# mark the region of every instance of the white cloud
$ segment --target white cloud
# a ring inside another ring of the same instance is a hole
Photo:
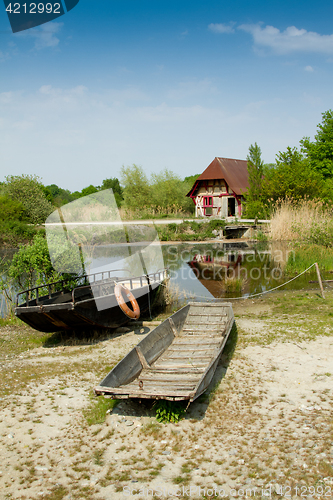
[[[21,93],[19,92],[7,91],[9,92],[4,92],[0,93],[0,103],[6,105],[4,104],[9,104],[13,103],[15,99],[21,95]]]
[[[311,66],[309,65],[305,67],[304,70],[308,72],[314,72],[314,68]]]
[[[42,94],[54,97],[70,97],[83,96],[88,89],[84,86],[80,85],[71,89],[69,89],[65,90],[60,88],[56,88],[51,85],[44,85],[39,89],[39,93]]]
[[[3,62],[9,59],[10,59],[10,54],[8,52],[4,52],[0,50],[0,62]]]
[[[242,30],[252,35],[256,47],[264,47],[272,49],[275,52],[279,54],[284,54],[294,52],[320,53],[325,54],[333,54],[333,35],[321,35],[315,32],[308,31],[304,29],[299,29],[294,26],[291,26],[282,31],[277,28],[268,25],[264,27],[260,23],[256,24],[244,24],[239,26],[238,29]]]
[[[50,22],[45,24],[40,27],[35,28],[19,33],[15,36],[24,37],[31,37],[35,39],[34,47],[38,50],[46,48],[54,48],[58,46],[60,41],[56,35],[60,32],[62,27],[63,27],[63,23],[57,22]]]
[[[227,34],[234,33],[234,31],[235,31],[233,27],[235,23],[232,23],[232,22],[228,24],[220,23],[213,23],[209,24],[208,29],[213,32],[218,33],[222,33]]]
[[[173,99],[180,99],[184,100],[190,97],[206,96],[212,94],[217,94],[218,90],[216,86],[212,84],[211,80],[206,78],[202,80],[190,80],[185,82],[181,82],[175,87],[170,89],[167,93],[167,97]]]

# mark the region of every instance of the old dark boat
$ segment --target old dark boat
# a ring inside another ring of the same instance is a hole
[[[214,303],[204,303],[194,302],[188,304],[170,317],[153,330],[113,368],[95,389],[97,395],[105,394],[115,398],[127,398],[181,400],[193,401],[207,389],[212,379],[234,322],[234,317],[231,303],[222,302]]]
[[[34,328],[44,332],[52,332],[62,329],[103,328],[115,328],[139,317],[141,313],[150,310],[159,287],[166,277],[163,257],[156,229],[152,223],[139,224],[134,221],[122,222],[112,189],[106,189],[78,199],[59,208],[50,214],[45,223],[46,236],[50,260],[54,270],[62,276],[69,276],[69,280],[37,286],[17,294],[15,313],[19,318]]]
[[[132,316],[135,320],[132,304],[136,302],[141,313],[148,311],[152,305],[160,285],[167,278],[166,271],[162,270],[145,276],[126,278],[117,278],[112,271],[88,275],[77,278],[76,286],[70,288],[68,282],[64,281],[57,282],[23,291],[17,294],[15,312],[17,317],[37,330],[45,332],[53,332],[65,329],[103,328],[115,328],[129,322]],[[117,286],[123,287],[124,304],[119,303],[119,296],[114,292]]]

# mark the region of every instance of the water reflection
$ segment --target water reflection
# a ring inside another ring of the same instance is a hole
[[[184,290],[187,296],[191,296],[199,298],[221,298],[247,296],[272,289],[288,280],[284,272],[288,259],[294,259],[294,252],[287,242],[253,244],[245,242],[220,242],[212,244],[202,243],[191,243],[164,245],[163,250],[165,264],[169,268],[172,282],[178,285],[180,290]],[[288,289],[317,288],[316,284],[310,285],[309,280],[316,279],[315,271],[302,276],[284,287]]]

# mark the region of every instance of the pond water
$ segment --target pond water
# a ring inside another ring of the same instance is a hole
[[[169,268],[172,288],[187,299],[201,299],[245,297],[272,289],[288,281],[293,276],[286,276],[285,269],[288,258],[294,258],[294,252],[287,242],[257,243],[231,240],[227,242],[208,243],[204,242],[198,243],[162,244],[162,250],[165,266]],[[308,283],[318,279],[314,269],[283,287],[282,290],[314,289],[320,290],[318,283]],[[94,266],[109,264],[113,259],[111,250],[105,246],[98,249],[98,253],[94,261]],[[6,268],[16,250],[2,250],[0,254],[2,271]],[[7,314],[9,301],[4,295],[0,296],[1,317]],[[323,273],[321,278],[326,279],[332,278],[332,275]]]
[[[201,298],[226,298],[247,296],[272,289],[294,277],[285,275],[285,269],[287,261],[294,258],[294,251],[287,242],[269,243],[238,242],[230,241],[231,242],[201,243],[188,243],[163,245],[163,253],[165,262],[170,271],[172,283],[178,285],[180,292],[184,291],[186,297]],[[317,280],[315,268],[283,287],[281,290],[318,289],[318,283],[308,283],[312,280]],[[328,278],[333,275],[323,275],[322,279]]]

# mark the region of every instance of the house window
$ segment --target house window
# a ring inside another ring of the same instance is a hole
[[[212,215],[213,211],[213,197],[211,196],[205,196],[203,200],[204,215],[207,216],[208,216]]]
[[[213,205],[213,197],[209,196],[205,196],[207,197],[204,197],[204,207],[212,207]]]

